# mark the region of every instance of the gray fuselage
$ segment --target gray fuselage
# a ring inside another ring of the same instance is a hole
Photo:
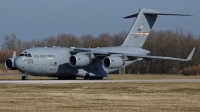
[[[66,76],[76,75],[77,76],[84,77],[86,73],[90,73],[91,76],[102,76],[106,77],[107,73],[112,72],[119,69],[119,68],[110,69],[103,66],[102,61],[102,59],[98,59],[98,58],[93,59],[91,63],[86,66],[78,67],[74,67],[70,66],[69,61],[71,54],[70,52],[72,48],[50,47],[52,48],[43,47],[45,48],[38,47],[40,48],[31,48],[23,51],[15,58],[14,63],[15,67],[21,72],[24,73],[28,73],[29,75],[38,76],[47,76],[51,77]],[[119,46],[117,47],[113,47],[93,48],[85,48],[85,50],[93,50],[103,52],[115,52],[119,54],[121,53],[124,54],[130,53],[131,54],[145,54],[145,55],[149,53],[149,51],[143,49],[138,47],[123,47]],[[134,59],[136,60],[126,61],[125,63],[121,68],[130,64],[138,60],[139,59]]]

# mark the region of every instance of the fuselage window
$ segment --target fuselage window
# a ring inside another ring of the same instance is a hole
[[[27,57],[27,54],[24,55]]]

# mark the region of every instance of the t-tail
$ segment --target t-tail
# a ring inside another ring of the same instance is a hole
[[[179,14],[172,14],[160,13],[154,10],[145,8],[141,8],[137,14],[134,14],[129,16],[123,17],[126,18],[132,18],[136,17],[136,19],[131,28],[126,38],[125,39],[125,40],[121,46],[129,46],[142,47],[150,32],[150,31],[152,28],[159,14],[160,15],[166,15],[183,16],[189,16],[191,15]]]

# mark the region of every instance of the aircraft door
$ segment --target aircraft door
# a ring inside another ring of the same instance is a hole
[[[47,65],[45,64],[43,64],[41,68],[41,72],[44,73],[46,72]]]

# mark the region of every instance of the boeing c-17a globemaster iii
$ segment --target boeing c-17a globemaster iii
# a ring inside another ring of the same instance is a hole
[[[187,61],[191,60],[195,50],[194,48],[186,59],[180,58],[167,57],[147,55],[151,52],[142,48],[142,47],[150,32],[150,31],[159,15],[164,15],[185,16],[189,16],[191,15],[177,14],[171,14],[161,13],[151,9],[141,8],[138,13],[123,18],[132,18],[136,17],[135,21],[127,35],[124,42],[121,46],[108,47],[96,48],[68,48],[54,47],[48,48],[46,47],[42,48],[40,47],[27,49],[23,51],[17,56],[15,52],[13,53],[13,57],[6,60],[5,65],[7,69],[12,70],[16,69],[23,73],[22,80],[27,80],[29,75],[37,76],[58,77],[58,79],[76,79],[76,77],[82,77],[85,79],[102,79],[107,76],[108,73],[115,71],[121,68],[143,59],[147,60],[148,59],[161,59],[168,60]]]

